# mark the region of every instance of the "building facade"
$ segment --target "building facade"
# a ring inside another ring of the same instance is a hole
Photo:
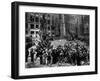
[[[61,14],[45,13],[40,13],[26,12],[25,16],[26,15],[25,19],[26,21],[25,25],[26,23],[26,37],[30,37],[32,40],[32,41],[36,40],[34,41],[41,41],[42,39],[42,37],[45,33],[45,35],[48,34],[49,34],[49,35],[54,37],[54,39],[65,39],[65,37],[68,41],[73,35],[76,38],[85,38],[89,39],[89,16],[87,15],[77,15],[65,14]]]

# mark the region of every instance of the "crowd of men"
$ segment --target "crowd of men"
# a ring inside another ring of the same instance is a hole
[[[78,65],[89,65],[89,50],[88,46],[84,45],[86,44],[81,45],[80,43],[73,41],[75,42],[69,42],[65,43],[65,45],[63,46],[59,45],[55,48],[52,48],[54,47],[50,45],[48,41],[48,47],[42,46],[41,47],[42,42],[39,42],[41,43],[37,46],[36,47],[35,49],[31,49],[30,52],[31,63],[32,62],[34,63],[35,60],[39,58],[40,60],[40,65],[44,65],[51,66],[54,64],[58,66],[62,66],[63,64]],[[28,62],[29,52],[29,50],[26,50],[26,62]]]

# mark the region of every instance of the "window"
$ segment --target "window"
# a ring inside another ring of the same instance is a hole
[[[31,31],[31,34],[34,34],[34,31]]]
[[[39,28],[39,25],[36,25],[36,28]]]
[[[31,29],[34,29],[34,24],[31,24]]]
[[[37,32],[36,30],[36,34],[39,34],[38,30]]]
[[[39,22],[39,18],[37,16],[36,18],[36,22]]]
[[[30,16],[30,21],[33,22],[34,22],[34,18],[31,14]]]

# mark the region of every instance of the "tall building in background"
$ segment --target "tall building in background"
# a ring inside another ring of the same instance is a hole
[[[28,38],[32,39],[32,41],[36,40],[37,41],[41,41],[43,35],[46,34],[44,35],[49,34],[51,36],[53,36],[55,40],[60,38],[61,39],[65,39],[69,40],[73,35],[75,38],[82,39],[87,39],[88,41],[89,37],[89,16],[87,15],[79,15],[65,14],[61,14],[45,13],[40,13],[26,12],[26,37],[30,37]]]

